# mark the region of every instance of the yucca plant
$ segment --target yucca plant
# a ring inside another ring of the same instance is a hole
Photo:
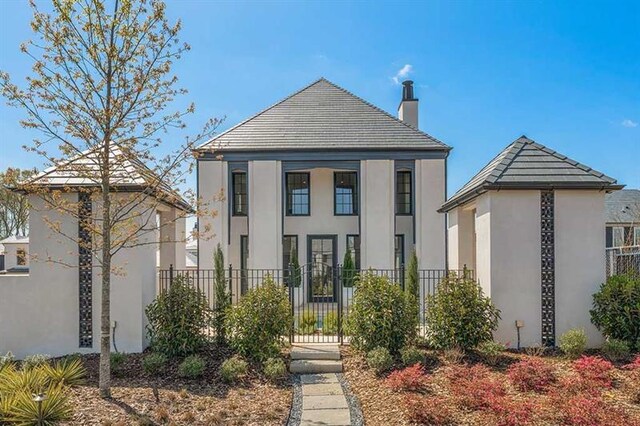
[[[58,424],[60,422],[70,419],[73,414],[73,410],[66,394],[66,388],[63,386],[52,386],[45,392],[45,398],[41,403],[40,409],[37,402],[33,400],[33,394],[25,391],[20,391],[16,393],[9,409],[8,418],[8,422],[12,424],[23,425],[41,425],[45,426]]]
[[[32,368],[25,370],[19,370],[14,367],[10,367],[4,369],[0,378],[0,395],[11,395],[22,391],[35,394],[43,392],[48,388],[49,383],[49,379],[44,373],[41,368]]]
[[[47,364],[42,367],[42,370],[49,380],[51,385],[58,386],[56,385],[74,386],[83,385],[86,372],[80,359],[61,359],[63,360],[56,361],[54,365]]]

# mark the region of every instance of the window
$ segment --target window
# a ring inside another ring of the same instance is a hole
[[[233,198],[233,216],[246,216],[248,213],[248,209],[247,172],[232,172]]]
[[[395,235],[395,258],[394,262],[395,269],[401,269],[404,264],[404,235]]]
[[[289,267],[292,262],[294,257],[298,260],[299,265],[298,250],[298,240],[297,235],[285,235],[283,238],[283,268],[285,271],[285,277]]]
[[[411,171],[396,171],[396,214],[401,215],[412,215],[412,184]]]
[[[625,245],[624,242],[624,227],[613,227],[613,247],[621,247]]]
[[[310,177],[309,173],[286,173],[286,214],[289,216],[304,216],[310,214]]]
[[[18,266],[25,266],[26,264],[26,251],[23,249],[17,249],[16,254],[16,262]]]
[[[334,172],[334,215],[358,215],[358,197],[357,172]]]
[[[356,270],[360,270],[360,235],[347,235],[347,248],[350,252],[354,260],[355,268]]]

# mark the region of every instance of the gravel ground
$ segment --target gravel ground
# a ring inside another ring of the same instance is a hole
[[[351,421],[351,426],[364,426],[364,420],[361,409],[360,404],[357,397],[353,394],[351,390],[348,382],[342,373],[337,374],[338,380],[341,385],[349,406]]]
[[[302,386],[300,376],[296,374],[292,376],[293,392],[293,397],[290,411],[287,423],[288,426],[297,426],[300,424],[302,411]]]

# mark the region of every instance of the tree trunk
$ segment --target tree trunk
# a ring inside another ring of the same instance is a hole
[[[111,398],[110,385],[110,349],[111,345],[110,338],[111,327],[110,314],[110,289],[111,267],[110,232],[110,197],[108,184],[102,190],[103,199],[102,218],[103,222],[102,227],[103,238],[102,257],[102,264],[101,268],[102,274],[101,303],[101,322],[100,345],[99,384],[100,395],[104,398]]]

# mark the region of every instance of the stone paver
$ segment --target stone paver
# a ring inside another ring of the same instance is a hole
[[[324,383],[320,384],[302,384],[302,393],[303,397],[309,395],[342,395],[343,393],[341,385],[338,383]]]
[[[350,413],[348,409],[321,409],[317,410],[302,410],[301,426],[318,426],[322,425],[341,426],[348,426],[351,424],[350,417]]]
[[[348,404],[345,395],[308,395],[303,398],[303,410],[335,409],[348,409]]]
[[[336,374],[330,373],[322,373],[318,374],[306,374],[301,376],[301,384],[313,384],[334,383],[339,383],[338,379]]]

